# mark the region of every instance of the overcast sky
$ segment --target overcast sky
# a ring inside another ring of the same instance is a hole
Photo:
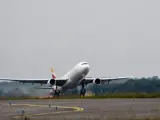
[[[88,76],[107,77],[130,76],[140,77],[145,76],[151,76],[156,75],[160,76],[160,6],[160,0],[82,0],[78,1],[74,0],[28,0],[1,0],[0,3],[0,77],[32,78],[47,78],[51,77],[50,68],[54,67],[57,77],[61,77],[76,64],[81,61],[86,61],[91,65],[91,70]]]

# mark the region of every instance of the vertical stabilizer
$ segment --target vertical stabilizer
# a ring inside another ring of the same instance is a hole
[[[56,77],[55,72],[54,74],[54,69],[52,68],[51,67],[52,79],[55,79]]]

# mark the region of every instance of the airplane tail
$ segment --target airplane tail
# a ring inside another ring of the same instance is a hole
[[[53,79],[57,78],[56,77],[56,73],[55,75],[53,68],[51,68],[52,78]]]

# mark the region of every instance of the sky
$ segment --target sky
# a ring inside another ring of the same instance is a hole
[[[160,76],[160,13],[159,0],[83,0],[79,1],[71,0],[63,0],[59,1],[53,0],[29,0],[25,1],[21,0],[1,0],[0,3],[0,77],[27,78],[51,78],[50,68],[53,67],[58,78],[62,76],[79,62],[84,61],[88,62],[91,68],[91,70],[88,76],[99,77],[118,77],[123,76],[146,77],[155,75]]]

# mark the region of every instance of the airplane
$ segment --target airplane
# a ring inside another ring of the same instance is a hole
[[[6,78],[0,78],[0,80],[10,81],[24,83],[30,83],[34,84],[37,83],[43,85],[41,84],[46,84],[49,86],[47,87],[40,87],[35,89],[49,89],[53,91],[49,94],[53,96],[58,96],[62,93],[66,92],[67,90],[77,88],[75,87],[81,86],[80,95],[81,96],[85,96],[86,92],[86,88],[85,87],[89,84],[96,84],[98,85],[108,83],[108,85],[110,81],[117,80],[122,80],[132,78],[130,77],[119,77],[115,78],[99,77],[86,77],[90,70],[90,65],[86,62],[79,62],[69,71],[63,76],[61,78],[57,78],[52,68],[51,67],[52,77],[49,79],[24,79]]]

